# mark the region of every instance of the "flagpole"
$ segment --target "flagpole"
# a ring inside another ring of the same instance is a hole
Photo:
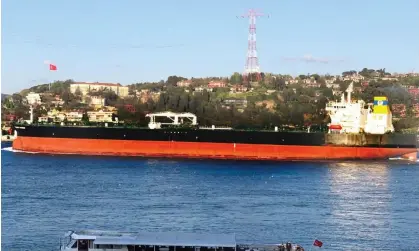
[[[49,85],[49,91],[51,94],[51,80],[50,78]],[[51,63],[50,62],[49,67],[50,77],[51,75],[51,71],[52,73],[51,67]]]
[[[52,71],[56,71],[57,70],[57,66],[55,64],[51,64],[50,62],[49,67],[49,71],[51,72]],[[49,92],[51,92],[51,82],[50,80],[49,87]]]

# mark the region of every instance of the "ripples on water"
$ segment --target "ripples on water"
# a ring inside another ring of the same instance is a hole
[[[302,244],[308,251],[315,237],[324,242],[323,250],[383,250],[400,247],[406,250],[419,250],[419,164],[374,162],[318,163],[291,163],[177,160],[126,158],[34,155],[2,151],[2,250],[55,250],[58,246],[58,239],[66,231],[72,229],[93,229],[139,231],[168,231],[236,233],[238,241],[248,242],[276,243],[289,240]]]

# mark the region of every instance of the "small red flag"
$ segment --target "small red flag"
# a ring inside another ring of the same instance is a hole
[[[50,64],[49,67],[50,70],[53,71],[57,70],[57,66],[52,64]]]
[[[323,243],[320,241],[316,239],[313,244],[315,246],[322,247]]]

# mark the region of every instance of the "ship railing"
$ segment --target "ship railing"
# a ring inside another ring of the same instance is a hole
[[[199,127],[199,129],[208,130],[230,130],[234,129],[232,127],[222,126],[218,127],[214,126],[208,127],[202,126],[204,127]]]

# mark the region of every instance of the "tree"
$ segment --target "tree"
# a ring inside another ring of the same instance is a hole
[[[11,98],[12,98],[12,101],[14,105],[17,105],[22,104],[23,98],[20,94],[14,93],[16,94],[13,94]]]
[[[233,84],[241,84],[243,82],[242,77],[242,75],[240,73],[236,72],[230,77],[230,83]]]
[[[312,77],[317,81],[321,80],[320,79],[320,76],[317,74],[312,74],[311,77]]]
[[[274,89],[277,90],[283,90],[286,86],[285,80],[282,78],[274,77],[272,83]]]
[[[175,86],[178,84],[176,83],[183,80],[187,80],[187,78],[175,76],[169,76],[166,82],[167,85],[170,86]]]
[[[353,70],[349,71],[342,72],[342,76],[344,77],[353,75],[357,73],[357,71]]]
[[[118,97],[114,91],[108,91],[103,93],[103,96],[106,100],[107,105],[113,105],[117,102],[118,98]]]
[[[322,77],[318,79],[317,82],[321,84],[321,85],[325,85],[326,83],[326,81],[324,77]]]
[[[61,96],[62,101],[63,100],[65,104],[68,104],[71,99],[71,95],[70,95],[71,93],[70,92],[66,90],[66,91],[63,92]]]
[[[84,98],[84,102],[87,104],[91,104],[92,100],[91,97],[87,96]]]
[[[82,116],[82,117],[81,121],[85,124],[89,124],[89,118],[87,112],[84,112]]]
[[[322,90],[322,96],[326,98],[330,98],[329,99],[333,98],[333,93],[332,89],[328,88],[324,88],[320,89]]]
[[[74,94],[75,94],[76,97],[81,100],[81,98],[83,94],[80,89],[80,87],[77,87]]]

